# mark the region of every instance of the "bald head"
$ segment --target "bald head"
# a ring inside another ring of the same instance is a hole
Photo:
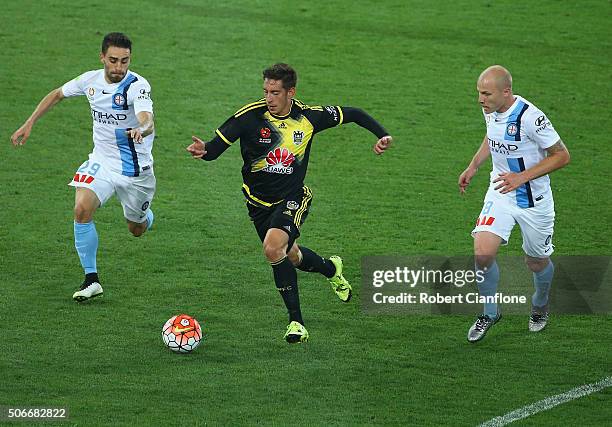
[[[479,102],[486,114],[494,112],[505,112],[513,103],[515,98],[512,92],[512,77],[508,70],[499,65],[493,65],[484,70],[479,76],[477,84],[477,89],[479,93]]]
[[[479,77],[478,84],[488,82],[494,84],[497,89],[501,90],[508,89],[512,90],[512,77],[509,71],[505,68],[499,65],[493,65],[484,70]]]

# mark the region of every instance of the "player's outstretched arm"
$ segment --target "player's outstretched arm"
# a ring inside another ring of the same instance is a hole
[[[194,158],[201,159],[207,154],[205,142],[196,136],[192,136],[192,143],[186,149],[192,156]]]
[[[34,111],[21,127],[15,131],[11,137],[11,141],[14,146],[24,145],[30,135],[33,126],[40,117],[41,117],[50,109],[64,98],[64,97],[61,87],[53,90],[42,99]]]
[[[389,148],[390,144],[391,144],[393,139],[392,136],[388,135],[379,139],[373,147],[373,151],[378,155],[380,155]]]
[[[191,154],[193,158],[201,159],[207,161],[216,160],[230,145],[222,140],[218,135],[216,135],[211,141],[205,142],[196,136],[192,136],[193,143],[185,149]]]
[[[481,164],[490,156],[490,152],[488,147],[488,143],[486,134],[480,146],[467,168],[463,171],[459,177],[458,182],[460,194],[464,194],[466,189],[470,183],[471,179],[475,176]]]
[[[500,174],[493,182],[500,183],[494,188],[504,194],[513,191],[525,183],[534,179],[552,172],[565,166],[570,162],[570,156],[569,152],[561,140],[546,149],[547,153],[547,157],[532,167],[519,173],[509,172]]]
[[[143,138],[153,133],[154,127],[153,113],[144,111],[142,111],[137,114],[137,118],[139,123],[139,127],[128,131],[128,136],[132,138],[135,143],[142,143]]]
[[[354,123],[368,130],[372,133],[377,136],[378,140],[373,147],[373,150],[378,156],[389,148],[393,139],[385,129],[372,117],[367,113],[359,108],[347,107],[341,107],[344,114],[344,123]]]

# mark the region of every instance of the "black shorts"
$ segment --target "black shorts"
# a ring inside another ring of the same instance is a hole
[[[260,239],[263,243],[268,230],[272,228],[280,229],[286,232],[289,236],[288,251],[295,241],[300,235],[300,227],[304,222],[308,214],[312,199],[312,192],[308,187],[304,186],[300,191],[288,196],[280,202],[269,208],[265,208],[259,207],[247,202],[249,216],[255,227]]]

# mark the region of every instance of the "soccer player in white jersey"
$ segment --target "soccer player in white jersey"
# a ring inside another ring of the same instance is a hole
[[[484,280],[478,285],[480,295],[493,297],[496,293],[499,279],[499,270],[495,259],[500,245],[507,243],[514,225],[518,223],[522,233],[526,264],[533,273],[535,292],[532,297],[532,307],[529,323],[529,331],[538,332],[544,328],[548,319],[548,295],[555,267],[548,257],[553,253],[554,204],[548,174],[568,164],[570,159],[568,151],[546,115],[526,99],[512,93],[512,75],[504,68],[496,64],[484,70],[478,79],[477,89],[487,128],[483,142],[467,168],[459,177],[458,184],[462,195],[482,163],[491,155],[493,166],[489,187],[484,200],[484,205],[472,234],[474,238],[475,268],[483,274]],[[468,331],[468,342],[476,342],[483,338],[490,327],[502,317],[495,302],[486,302],[484,306],[484,311]]]
[[[129,231],[137,238],[152,226],[154,217],[150,207],[157,184],[153,172],[152,148],[154,137],[154,124],[150,85],[143,77],[129,70],[131,55],[131,40],[122,33],[110,33],[103,38],[100,59],[105,68],[86,72],[45,96],[28,119],[11,137],[13,145],[18,146],[26,142],[36,121],[65,97],[86,96],[91,108],[94,148],[88,159],[76,171],[70,185],[76,188],[74,215],[74,237],[76,249],[86,276],[79,290],[74,293],[73,299],[79,302],[104,294],[97,273],[96,258],[99,238],[93,220],[94,213],[115,193],[122,204]]]

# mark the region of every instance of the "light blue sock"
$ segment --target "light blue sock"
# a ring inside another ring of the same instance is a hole
[[[82,266],[85,272],[85,274],[97,272],[96,259],[98,244],[98,237],[94,222],[92,221],[85,223],[77,223],[75,220],[74,225],[74,234],[75,246]]]
[[[148,209],[147,212],[146,216],[147,220],[147,231],[150,230],[153,224],[154,220],[154,215],[151,209]]]
[[[539,272],[534,272],[533,277],[535,292],[532,297],[532,305],[537,307],[541,307],[545,306],[548,302],[549,292],[554,272],[554,266],[551,260],[549,263],[544,269]]]
[[[476,271],[482,271],[483,273],[484,280],[478,284],[479,294],[482,296],[495,296],[499,280],[499,268],[495,260],[491,265],[485,269],[481,270],[476,265]],[[497,303],[493,302],[491,303],[484,303],[484,314],[493,319],[496,318],[498,314]]]

